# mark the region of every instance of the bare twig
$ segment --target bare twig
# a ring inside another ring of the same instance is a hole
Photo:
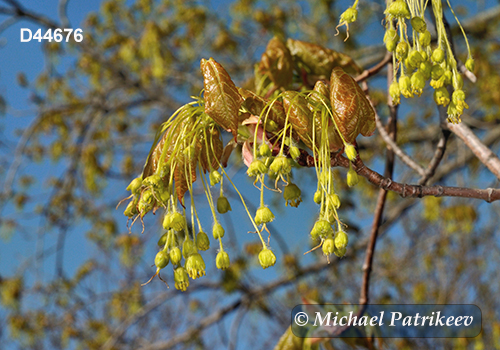
[[[419,181],[418,184],[423,185],[427,184],[428,180],[433,176],[443,157],[446,149],[447,140],[448,140],[450,133],[448,130],[442,130],[442,133],[437,145],[434,155],[425,171],[425,173]]]
[[[365,70],[359,75],[355,78],[356,82],[360,82],[365,80],[370,77],[376,74],[381,70],[390,62],[392,58],[392,54],[389,52],[387,52],[383,59],[377,64],[373,67],[369,69]]]

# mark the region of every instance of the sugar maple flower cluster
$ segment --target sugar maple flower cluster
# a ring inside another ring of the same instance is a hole
[[[213,59],[200,61],[204,82],[203,94],[177,110],[159,129],[141,175],[126,188],[132,193],[124,214],[135,222],[150,212],[163,211],[163,233],[158,242],[160,249],[155,258],[156,271],[151,280],[170,264],[173,268],[174,286],[183,292],[189,287],[189,280],[205,276],[206,266],[201,252],[209,249],[212,241],[219,245],[214,265],[221,270],[231,268],[230,256],[224,249],[224,230],[219,217],[233,209],[224,192],[225,186],[231,185],[239,196],[262,247],[256,259],[264,269],[275,265],[277,258],[271,248],[268,224],[276,218],[266,203],[265,194],[269,191],[282,193],[285,206],[298,207],[302,201],[302,191],[293,181],[292,173],[305,166],[315,166],[317,188],[312,199],[319,205],[318,217],[310,233],[312,240],[328,259],[333,254],[341,258],[346,254],[348,242],[347,227],[338,215],[342,200],[336,192],[332,168],[332,157],[347,156],[350,164],[346,180],[348,186],[355,186],[360,180],[350,161],[357,159],[356,141],[357,135],[369,136],[375,131],[375,111],[360,87],[352,77],[363,72],[350,57],[321,46],[292,39],[284,40],[276,37],[271,39],[255,70],[254,86],[252,90],[237,87],[223,67]],[[456,122],[466,105],[460,76],[442,25],[442,9],[433,0],[434,10],[438,19],[438,47],[431,49],[430,38],[423,15],[425,7],[422,1],[396,1],[389,3],[386,13],[387,27],[385,40],[388,50],[394,53],[394,66],[401,76],[392,83],[389,92],[396,103],[401,95],[408,97],[420,95],[427,79],[432,78],[431,85],[436,89],[435,98],[438,104],[449,105],[449,121]],[[224,169],[232,149],[238,144],[241,148],[248,175],[260,193],[260,202],[255,212],[251,213],[241,194]],[[200,221],[193,192],[195,186],[202,187],[212,215],[212,227],[207,230]],[[357,17],[356,3],[342,16],[340,25],[352,23]],[[406,19],[410,19],[414,39],[411,45],[407,33]],[[222,132],[232,133],[231,141],[224,146]],[[455,90],[450,99],[444,86],[449,83]],[[268,232],[267,241],[262,235]],[[211,231],[212,240],[206,232]]]
[[[448,38],[443,20],[442,0],[425,1],[421,0],[396,0],[387,2],[387,7],[384,13],[386,17],[386,29],[384,40],[387,50],[393,53],[394,79],[389,88],[389,92],[395,104],[399,104],[402,94],[406,99],[421,95],[427,81],[434,90],[434,99],[437,105],[448,106],[448,121],[452,123],[459,123],[464,110],[468,108],[463,89],[463,79],[457,67],[457,62]],[[427,28],[427,23],[424,16],[428,3],[432,3],[433,14],[436,22],[437,42],[435,46],[431,44],[431,34]],[[468,56],[465,66],[469,71],[474,72],[474,63],[467,38],[448,0],[446,1],[464,35],[468,52]],[[339,26],[354,22],[357,16],[349,16],[356,9],[358,1],[355,1],[354,5],[341,15]],[[451,86],[453,91],[451,97],[447,86]],[[346,18],[354,19],[349,22]]]

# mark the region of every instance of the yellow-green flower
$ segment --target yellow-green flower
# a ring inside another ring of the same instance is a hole
[[[269,267],[274,265],[276,261],[276,257],[272,251],[267,248],[264,248],[259,254],[258,258],[259,260],[260,265],[265,269]]]
[[[186,291],[189,285],[189,281],[187,273],[184,267],[179,267],[174,270],[174,277],[175,287],[177,290]]]

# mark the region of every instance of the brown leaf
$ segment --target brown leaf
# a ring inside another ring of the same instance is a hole
[[[337,67],[332,70],[330,85],[330,99],[336,124],[347,143],[353,144],[358,134],[360,133],[365,136],[369,136],[375,131],[375,112],[362,90],[352,77],[345,72],[342,68]]]
[[[201,68],[204,78],[204,86],[205,112],[220,126],[224,129],[232,132],[235,139],[237,137],[238,121],[238,117],[239,109],[243,100],[229,75],[223,67],[212,58],[208,60],[201,59]]]
[[[355,75],[361,73],[362,69],[356,64],[352,58],[347,55],[343,54],[316,44],[291,39],[287,39],[287,46],[293,57],[298,61],[307,66],[311,74],[318,75],[328,76],[334,67],[342,67],[347,73]]]
[[[270,105],[269,101],[251,91],[239,88],[239,92],[244,99],[243,105],[255,116],[260,116],[263,110],[265,109],[262,120],[266,117],[276,123],[279,129],[283,128],[285,124],[286,115],[283,106],[279,101],[275,101],[270,107],[269,114],[266,105]]]
[[[313,115],[308,106],[307,100],[296,91],[287,91],[283,93],[283,105],[289,121],[293,128],[292,129],[295,134],[310,148],[312,148]]]
[[[283,41],[276,37],[273,37],[269,42],[258,66],[259,71],[262,75],[266,74],[277,87],[282,87],[286,88],[291,84],[293,76],[293,60],[289,50]]]

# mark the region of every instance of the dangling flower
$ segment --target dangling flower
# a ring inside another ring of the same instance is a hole
[[[336,36],[337,35],[339,34],[338,28],[344,25],[346,26],[347,38],[343,41],[346,41],[349,37],[349,24],[355,22],[357,18],[358,12],[356,8],[357,6],[358,0],[356,0],[352,7],[350,7],[345,11],[341,14],[340,18],[339,23],[336,28],[337,32]]]
[[[189,285],[189,281],[187,273],[184,267],[179,267],[174,270],[174,277],[175,287],[177,290],[186,291]]]
[[[194,253],[187,258],[186,262],[185,267],[189,276],[193,279],[195,279],[199,277],[205,276],[205,264],[203,260],[203,259],[199,253]]]
[[[276,261],[276,257],[272,251],[267,248],[264,248],[259,254],[258,258],[259,260],[260,265],[265,269],[269,267],[274,265]]]
[[[230,265],[230,261],[229,256],[225,251],[222,250],[217,254],[216,259],[216,267],[219,269],[223,270],[227,269]]]
[[[268,207],[263,206],[257,209],[255,217],[255,223],[258,225],[265,224],[273,221],[275,217],[274,215]]]
[[[283,196],[286,202],[285,203],[286,207],[289,203],[292,207],[298,207],[302,200],[301,197],[301,191],[298,186],[290,182],[289,184],[285,186],[283,194]]]

